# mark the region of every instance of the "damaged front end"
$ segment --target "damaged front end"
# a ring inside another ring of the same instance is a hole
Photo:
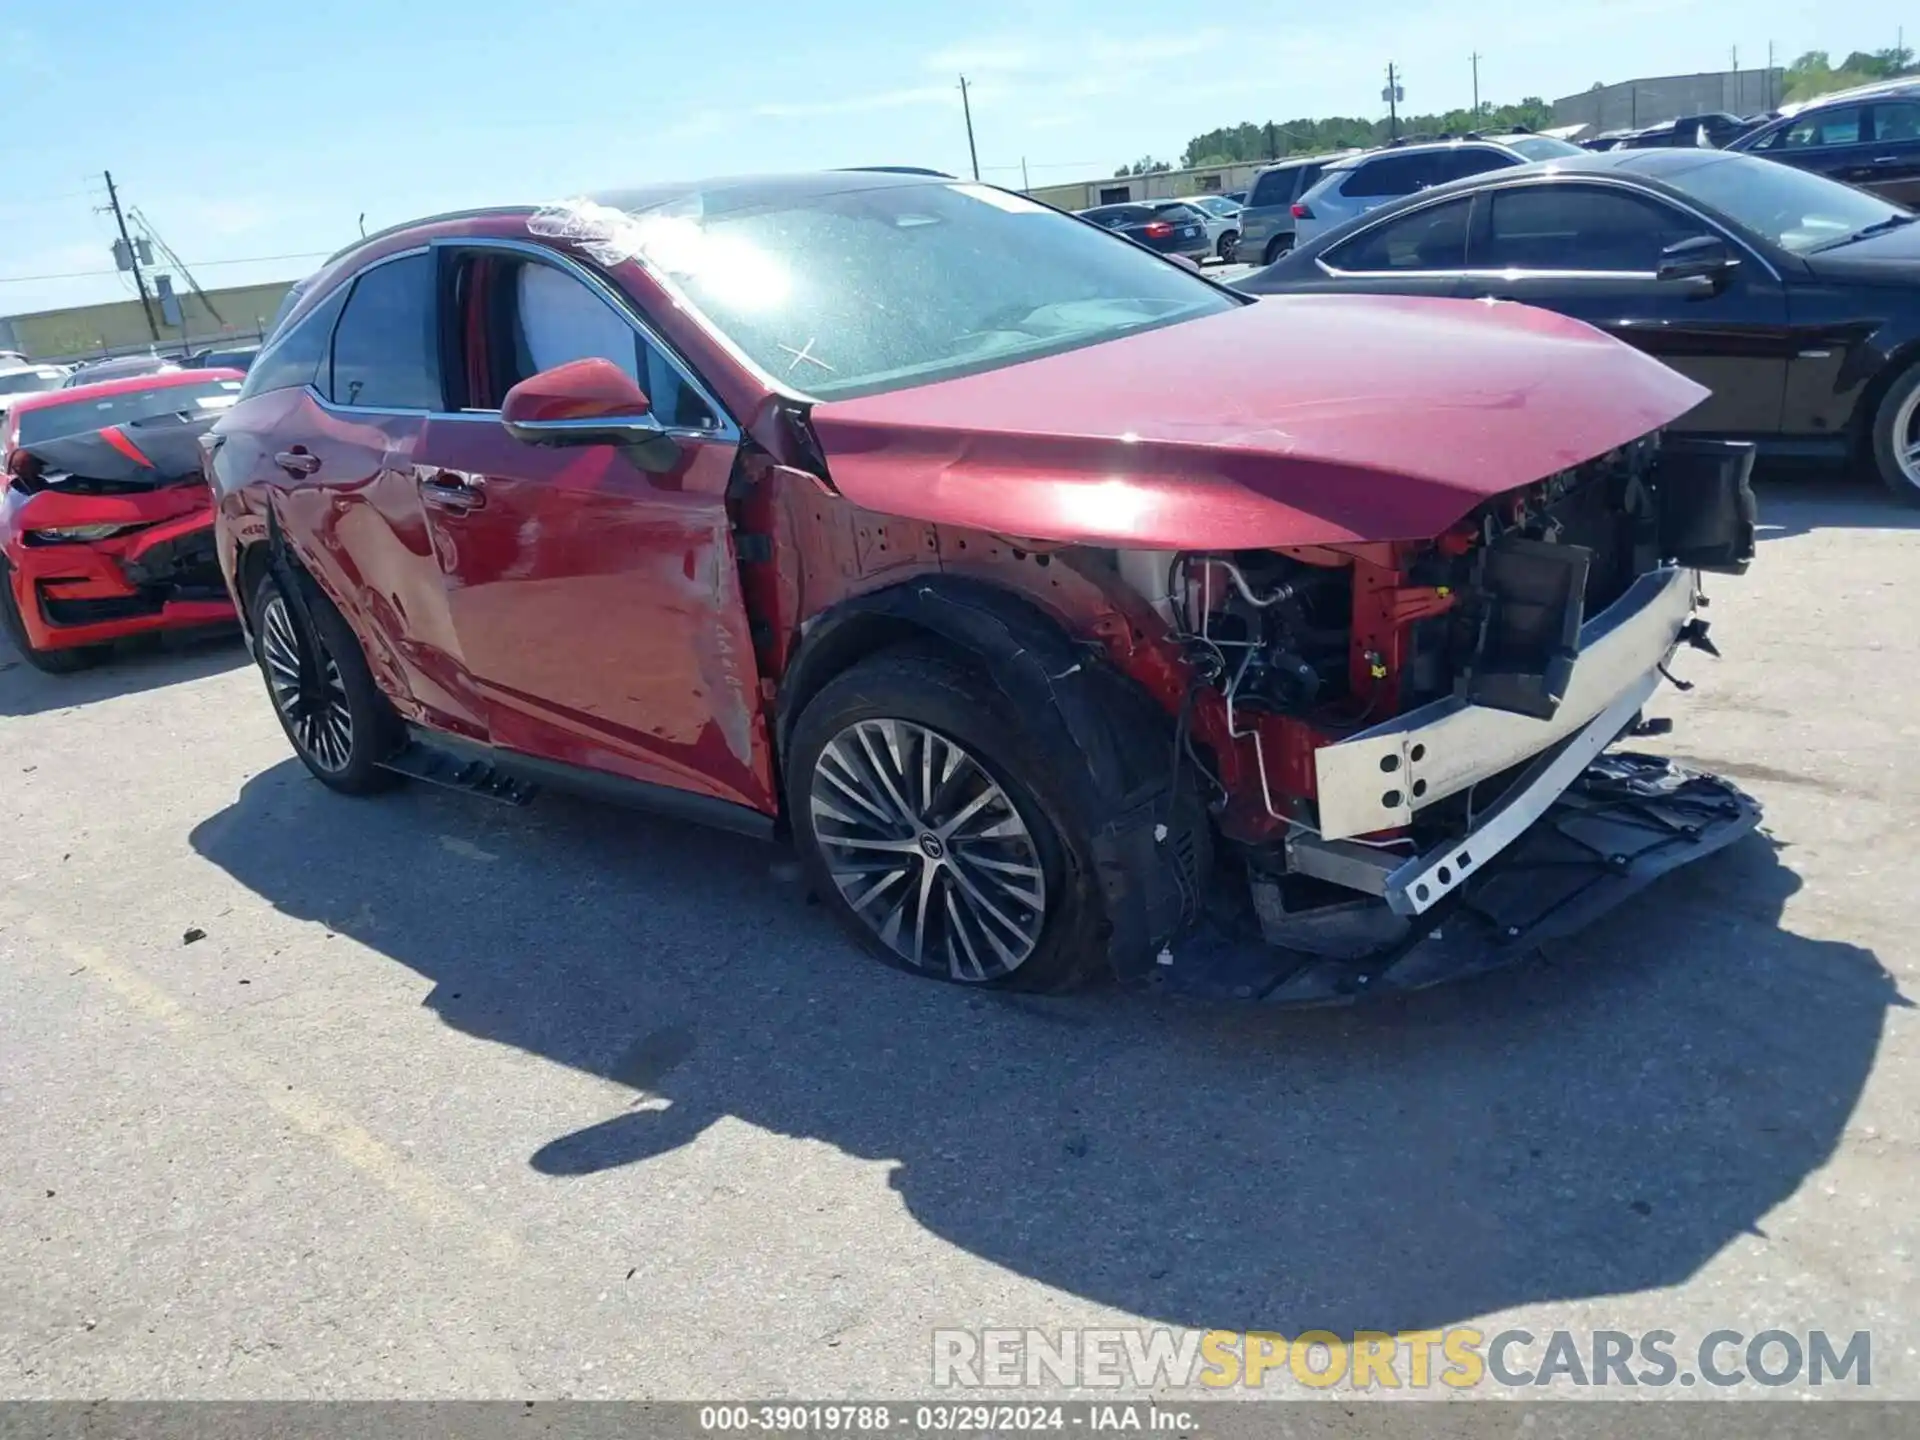
[[[1161,957],[1160,982],[1188,991],[1314,1004],[1425,986],[1500,964],[1579,926],[1667,871],[1728,844],[1758,823],[1755,802],[1725,782],[1652,757],[1608,751],[1619,739],[1652,728],[1641,716],[1681,646],[1710,651],[1700,574],[1743,572],[1755,552],[1749,445],[1650,436],[1532,485],[1490,498],[1436,540],[1172,555],[1151,597],[1181,643],[1196,680],[1186,755],[1210,793],[1223,852],[1237,854],[1247,876],[1243,891],[1223,886],[1200,929]]]

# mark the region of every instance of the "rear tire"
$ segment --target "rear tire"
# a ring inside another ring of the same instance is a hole
[[[1875,413],[1872,434],[1872,451],[1875,467],[1882,482],[1895,496],[1909,504],[1920,506],[1920,365],[1916,365],[1897,379],[1881,401]]]
[[[110,646],[90,646],[38,649],[32,644],[13,592],[13,573],[5,561],[0,561],[0,626],[27,664],[46,674],[71,674],[91,667],[110,650]]]
[[[815,892],[862,947],[887,964],[912,973],[985,988],[1053,992],[1081,984],[1104,962],[1105,917],[1089,845],[1056,782],[1080,762],[1038,741],[989,679],[941,652],[904,647],[868,657],[826,684],[798,717],[786,762],[788,811],[802,862]]]
[[[1235,262],[1239,236],[1237,231],[1228,231],[1222,235],[1217,247],[1217,253],[1220,260],[1224,263],[1230,264]]]
[[[305,575],[294,575],[312,627],[308,633],[275,576],[268,572],[257,585],[251,606],[254,652],[277,718],[299,758],[320,783],[346,794],[363,795],[390,789],[402,778],[381,766],[403,743],[404,729],[375,683],[355,635],[329,599]],[[302,685],[303,661],[310,659],[317,672],[312,690]]]

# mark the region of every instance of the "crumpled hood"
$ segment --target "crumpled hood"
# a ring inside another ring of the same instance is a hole
[[[1522,305],[1380,296],[1275,296],[1232,311],[960,378],[815,406],[811,416],[834,488],[855,504],[877,511],[1013,536],[1151,548],[1249,548],[1434,537],[1485,499],[1605,453],[1685,414],[1709,393],[1659,363],[1579,322]]]
[[[202,415],[183,419],[169,415],[18,446],[15,454],[31,457],[35,480],[52,485],[93,482],[131,488],[161,487],[204,476],[199,438],[211,428],[215,415]]]

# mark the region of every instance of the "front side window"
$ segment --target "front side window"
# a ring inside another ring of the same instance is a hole
[[[696,313],[777,381],[823,399],[873,393],[988,369],[1238,307],[1241,301],[1190,271],[1018,195],[969,183],[868,183],[825,192],[739,186],[680,197],[670,205],[619,218],[619,229],[642,263],[680,291]]]
[[[1920,102],[1910,101],[1880,103],[1872,107],[1875,142],[1920,142]]]
[[[277,330],[249,368],[242,398],[277,390],[320,384],[324,379],[324,368],[335,323],[340,314],[349,287],[341,286],[290,327]]]
[[[334,332],[329,397],[335,404],[371,408],[432,410],[442,407],[434,323],[434,265],[431,255],[422,253],[374,265],[356,279]]]
[[[1264,207],[1287,204],[1293,194],[1292,181],[1298,170],[1269,170],[1259,175],[1249,197],[1248,205]]]
[[[1666,246],[1712,231],[1677,211],[1621,190],[1559,183],[1498,190],[1490,197],[1491,213],[1485,252],[1475,251],[1474,268],[1534,270],[1653,273]]]
[[[617,309],[574,276],[553,265],[514,259],[503,272],[489,271],[488,350],[506,367],[491,382],[499,397],[521,379],[580,359],[600,357],[620,366],[649,397],[651,412],[664,426],[710,430],[719,423],[710,408],[675,365]]]
[[[1471,196],[1432,206],[1389,220],[1334,248],[1326,257],[1328,265],[1343,272],[1407,272],[1453,270],[1464,268]]]
[[[1516,162],[1500,151],[1475,147],[1463,147],[1440,158],[1436,183],[1442,183],[1510,167]]]

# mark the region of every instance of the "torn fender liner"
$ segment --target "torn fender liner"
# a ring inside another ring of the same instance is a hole
[[[1257,999],[1286,1006],[1348,1003],[1367,995],[1415,990],[1510,965],[1530,956],[1543,942],[1572,934],[1665,874],[1728,846],[1754,829],[1762,816],[1758,803],[1727,781],[1654,756],[1615,751],[1596,760],[1549,811],[1475,881],[1423,918],[1401,941],[1358,958],[1337,960],[1274,948],[1242,916],[1211,916],[1154,978],[1160,988],[1201,998]]]
[[[1030,729],[1046,736],[1055,753],[1078,754],[1084,763],[1071,773],[1057,775],[1091,840],[1093,859],[1110,927],[1107,958],[1117,976],[1135,979],[1151,970],[1159,952],[1196,919],[1212,859],[1204,811],[1194,795],[1175,789],[1171,720],[1145,695],[1104,665],[1095,646],[1075,644],[1039,611],[994,587],[954,577],[926,577],[851,599],[811,625],[782,685],[778,720],[783,749],[793,719],[832,664],[839,639],[866,620],[893,620],[940,636],[981,661]]]

